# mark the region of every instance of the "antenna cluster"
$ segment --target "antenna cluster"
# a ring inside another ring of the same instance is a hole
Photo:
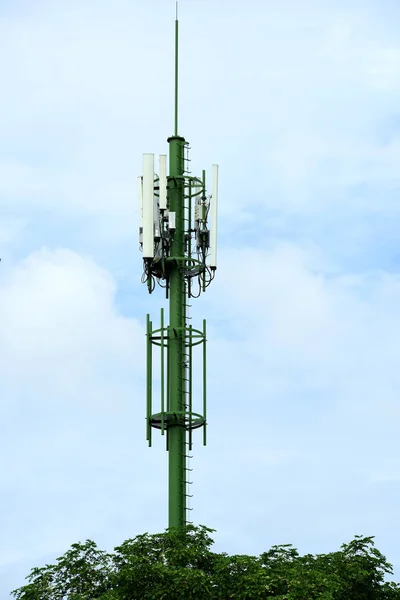
[[[192,177],[186,173],[180,176],[179,184],[183,191],[183,219],[181,224],[177,224],[176,211],[171,209],[168,199],[170,189],[176,188],[177,176],[167,176],[167,155],[159,155],[159,173],[154,173],[154,154],[143,154],[143,176],[138,177],[138,185],[140,209],[139,244],[143,254],[144,270],[142,281],[147,283],[149,292],[153,293],[156,282],[166,289],[166,298],[169,294],[171,270],[179,258],[179,268],[184,274],[188,284],[188,297],[197,297],[210,283],[214,277],[217,266],[217,220],[218,198],[218,165],[212,165],[212,193],[207,195],[204,170],[202,178]],[[177,234],[184,234],[185,256],[174,256],[172,251],[174,239],[177,233],[177,227],[183,228]],[[189,150],[185,141],[184,150]],[[185,156],[184,163],[189,160]],[[211,225],[208,224],[211,215]],[[195,281],[198,285],[196,291]]]

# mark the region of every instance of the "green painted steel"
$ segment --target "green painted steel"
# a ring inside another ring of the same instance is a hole
[[[206,324],[205,320],[201,330],[189,325],[188,301],[204,292],[215,275],[215,271],[207,266],[207,258],[209,254],[209,231],[207,227],[207,218],[209,206],[205,185],[205,170],[200,177],[191,176],[188,170],[188,144],[184,138],[178,135],[178,19],[175,23],[175,112],[174,135],[168,139],[169,149],[169,168],[167,178],[167,208],[160,206],[162,176],[154,174],[154,258],[144,258],[144,272],[142,281],[147,284],[149,293],[153,292],[157,283],[164,288],[169,302],[169,323],[165,322],[164,308],[160,312],[160,327],[155,330],[148,314],[146,324],[146,335],[147,339],[146,362],[146,437],[150,447],[152,443],[152,430],[157,429],[166,435],[166,448],[168,452],[168,527],[182,527],[188,522],[188,492],[189,454],[193,445],[193,430],[203,428],[203,444],[206,444]],[[203,369],[202,378],[203,397],[199,409],[193,384],[196,347],[202,346]],[[153,411],[153,346],[160,349],[160,410]]]
[[[176,138],[178,135],[178,71],[179,67],[178,58],[178,20],[176,17],[175,24],[175,111],[174,134]]]
[[[161,416],[161,431],[163,436],[165,432],[165,369],[165,352],[164,350],[165,346],[164,317],[164,310],[162,307],[160,313],[161,335]]]
[[[150,422],[152,409],[152,354],[151,333],[152,325],[151,327],[150,315],[147,315],[146,325],[147,341],[147,348],[146,365],[147,369],[146,380],[146,392],[147,414],[147,423],[146,432],[147,436],[146,438],[151,446],[152,431]]]
[[[168,383],[170,399],[170,411],[174,413],[184,412],[186,371],[185,366],[185,312],[186,300],[184,275],[179,267],[171,269],[170,282],[170,330],[169,349],[170,361],[168,375]],[[186,486],[184,482],[186,478],[186,432],[180,423],[168,427],[169,447],[169,527],[177,527],[186,524]],[[170,212],[175,212],[175,232],[171,247],[171,256],[184,259],[185,253],[184,189],[184,160],[185,140],[181,137],[173,137],[168,139],[169,145],[169,186],[168,203]]]
[[[207,361],[206,352],[206,321],[204,318],[203,323],[203,337],[204,341],[203,346],[203,413],[205,424],[204,422],[203,435],[203,445],[206,446],[207,432],[207,413],[206,390],[207,392],[206,383],[206,359]]]

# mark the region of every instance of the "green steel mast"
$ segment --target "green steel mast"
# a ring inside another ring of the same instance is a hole
[[[149,293],[153,292],[157,283],[164,288],[169,302],[169,324],[165,324],[163,308],[160,317],[160,327],[156,330],[147,314],[147,408],[146,429],[148,442],[151,447],[153,428],[161,430],[162,435],[166,435],[166,446],[169,456],[168,527],[182,527],[188,522],[189,474],[190,470],[188,464],[193,443],[192,433],[194,429],[203,428],[203,444],[206,445],[206,321],[200,331],[189,324],[190,299],[198,297],[208,287],[215,275],[216,259],[218,166],[213,164],[212,195],[206,196],[205,170],[201,178],[191,176],[189,169],[188,142],[178,134],[178,18],[176,12],[175,25],[175,106],[174,135],[168,138],[169,150],[169,172],[167,176],[167,155],[160,155],[159,174],[154,173],[154,154],[143,155],[143,176],[139,178],[140,220],[140,244],[143,254],[144,272],[142,281],[146,283]],[[202,382],[203,390],[200,408],[195,412],[196,401],[193,391],[193,354],[199,347],[202,351],[203,369]],[[161,397],[160,411],[153,413],[153,346],[158,346],[161,353],[160,393]],[[211,229],[208,228],[208,217],[211,209]]]

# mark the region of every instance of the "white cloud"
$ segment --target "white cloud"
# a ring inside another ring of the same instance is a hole
[[[400,84],[400,49],[396,48],[386,48],[379,51],[368,70],[368,72],[379,89],[383,91],[399,92]]]
[[[377,535],[390,560],[397,560],[393,533],[398,501],[396,493],[385,493],[389,478],[398,478],[398,356],[400,281],[396,272],[386,272],[379,250],[387,241],[385,225],[375,228],[377,246],[368,239],[363,250],[373,258],[355,272],[337,254],[351,243],[358,248],[366,218],[390,220],[396,226],[399,147],[395,132],[386,145],[377,142],[378,134],[398,114],[398,33],[381,2],[285,3],[272,7],[259,2],[181,3],[181,127],[192,144],[193,173],[215,161],[221,164],[221,252],[217,279],[202,301],[193,302],[193,324],[207,312],[209,323],[209,446],[203,450],[196,443],[194,463],[194,520],[217,528],[221,550],[257,553],[272,543],[291,542],[310,552],[332,549],[357,532]],[[120,0],[115,3],[83,1],[59,5],[41,1],[0,16],[1,63],[4,93],[0,99],[0,204],[5,214],[1,224],[0,344],[2,471],[2,544],[0,560],[16,587],[31,565],[50,560],[73,542],[90,536],[109,547],[138,532],[161,530],[166,523],[166,456],[163,439],[156,439],[152,451],[146,448],[144,426],[144,314],[147,307],[156,319],[162,300],[140,288],[140,253],[135,256],[136,177],[141,171],[141,152],[166,150],[164,140],[172,130],[173,13],[164,1],[150,7]],[[294,212],[303,218],[295,242],[284,227]],[[346,227],[346,236],[332,224],[335,216]],[[357,198],[351,194],[351,186],[361,186]],[[273,213],[267,220],[260,206]]]
[[[1,284],[0,304],[3,324],[0,339],[2,391],[1,415],[3,516],[2,529],[6,545],[1,551],[11,555],[18,552],[27,557],[54,550],[72,542],[72,536],[81,536],[83,521],[89,532],[100,525],[111,504],[122,505],[126,500],[115,500],[116,489],[125,489],[128,495],[132,495],[135,476],[142,468],[137,460],[137,449],[141,447],[142,421],[137,416],[142,413],[143,329],[134,319],[128,319],[118,314],[114,305],[115,285],[110,275],[91,261],[66,250],[50,251],[43,249],[8,271]]]
[[[195,520],[219,528],[218,541],[240,551],[256,551],[291,534],[290,541],[307,547],[315,545],[321,525],[332,520],[332,502],[346,491],[353,499],[347,509],[343,508],[330,536],[348,538],[360,528],[367,533],[386,532],[386,525],[379,525],[376,505],[363,498],[364,511],[357,515],[353,504],[385,462],[384,472],[396,473],[395,441],[398,437],[398,407],[393,390],[400,387],[395,368],[397,359],[396,342],[400,327],[397,311],[400,287],[397,276],[384,275],[331,278],[322,274],[320,259],[302,249],[287,245],[269,250],[224,251],[214,289],[193,309],[194,322],[202,304],[209,314],[209,445],[205,450],[196,442],[193,477]],[[60,552],[75,539],[92,536],[109,546],[119,541],[116,536],[163,527],[166,496],[166,459],[163,440],[155,438],[155,449],[147,450],[144,439],[143,329],[134,320],[121,317],[115,310],[115,286],[110,275],[90,261],[65,250],[42,250],[9,271],[2,286],[1,307],[4,321],[0,350],[4,393],[2,412],[4,454],[12,457],[12,469],[4,462],[2,484],[17,501],[11,509],[8,504],[5,541],[14,555],[23,544],[22,561],[39,559],[47,551]],[[238,540],[257,518],[259,531],[247,535],[240,550]],[[312,517],[318,500],[318,522]],[[13,421],[12,435],[4,424]],[[29,490],[29,504],[22,491]],[[381,533],[390,547],[388,533]],[[117,519],[117,530],[110,526]]]
[[[400,282],[398,276],[379,273],[354,277],[329,277],[313,272],[309,258],[298,248],[279,247],[269,251],[226,252],[221,260],[217,290],[208,306],[214,327],[210,335],[211,356],[210,429],[210,445],[219,454],[220,462],[211,461],[198,449],[195,481],[200,479],[195,495],[201,522],[213,519],[224,540],[242,552],[235,540],[247,539],[246,546],[250,551],[285,538],[311,551],[320,530],[324,530],[329,539],[349,539],[355,532],[375,533],[383,539],[389,555],[395,548],[389,540],[396,512],[395,502],[387,504],[387,522],[381,521],[381,505],[388,501],[382,489],[377,503],[374,485],[379,473],[398,475],[397,461],[399,429],[398,393],[400,389],[397,342],[400,331],[398,312]],[[213,505],[210,509],[210,482],[219,495],[211,494]],[[328,548],[327,541],[319,541],[324,548]],[[226,339],[234,331],[236,339]],[[360,513],[357,507],[360,502],[364,507]],[[258,533],[253,529],[256,518]]]
[[[92,361],[108,362],[112,356],[114,363],[140,369],[142,362],[136,367],[131,338],[135,339],[141,329],[133,322],[128,321],[114,312],[115,285],[107,272],[101,270],[91,261],[66,250],[53,252],[42,250],[30,257],[8,273],[2,283],[1,312],[8,317],[1,333],[1,338],[4,360],[21,363],[32,372],[53,370],[48,361],[56,361],[59,367],[63,363],[71,367],[90,369]],[[107,358],[102,357],[107,349]],[[114,356],[114,350],[119,354]]]
[[[305,210],[317,202],[325,204],[327,193],[363,181],[384,183],[397,177],[398,147],[378,148],[370,134],[387,110],[397,111],[398,99],[396,60],[398,50],[396,37],[389,35],[382,14],[349,6],[292,7],[278,10],[254,2],[253,10],[241,11],[240,4],[200,11],[198,6],[182,7],[208,36],[194,35],[192,27],[182,28],[181,127],[195,145],[194,164],[218,160],[227,173],[234,167],[237,177],[228,179],[226,192],[231,199],[237,189],[248,191],[248,170],[264,172],[264,183],[276,191],[267,198],[268,205]],[[19,154],[32,136],[36,147],[29,143],[24,160],[2,162],[2,196],[14,185],[13,200],[29,211],[43,206],[59,213],[131,214],[134,205],[135,175],[141,171],[141,153],[147,150],[162,151],[172,122],[172,27],[166,30],[161,13],[156,21],[144,8],[121,1],[110,11],[105,4],[95,9],[90,2],[69,5],[68,10],[40,3],[23,18],[15,16],[2,21],[4,95],[0,101],[2,118],[0,124],[3,139],[14,146],[17,138]],[[242,210],[253,201],[252,194],[242,193]],[[386,96],[376,82],[377,72],[384,75]],[[224,33],[222,54],[219,48],[222,22]]]

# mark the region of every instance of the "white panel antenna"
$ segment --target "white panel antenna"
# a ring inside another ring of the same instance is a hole
[[[158,242],[160,239],[160,217],[159,200],[159,196],[154,192],[153,200],[154,204],[154,210],[153,214],[154,224],[154,240]],[[157,179],[158,175],[155,175],[155,179]]]
[[[193,184],[192,187],[192,208],[194,204],[194,227],[198,226],[198,221],[200,221],[201,217],[200,207],[199,200],[202,197],[198,193],[200,189],[199,185]]]
[[[170,230],[175,230],[176,226],[176,213],[174,212],[169,212],[168,215],[168,226]]]
[[[214,164],[212,167],[212,188],[211,211],[210,251],[211,255],[210,260],[210,267],[215,270],[217,266],[217,226],[218,204],[218,165]]]
[[[154,154],[144,154],[143,157],[143,258],[154,258]]]
[[[139,208],[140,228],[144,227],[143,226],[143,183],[142,178],[140,175],[138,178],[138,190],[139,204]]]
[[[167,210],[167,155],[160,155],[159,160],[159,206],[160,210]]]

